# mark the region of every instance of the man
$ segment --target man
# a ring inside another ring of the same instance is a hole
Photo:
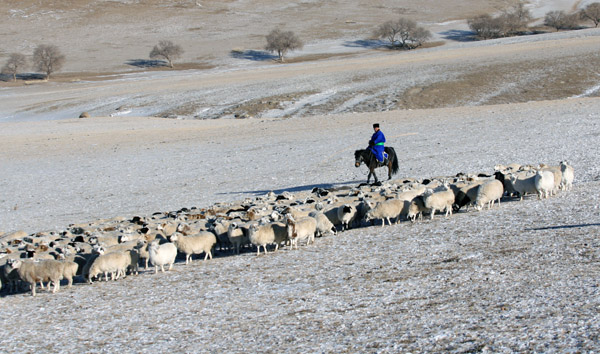
[[[379,123],[373,124],[374,133],[371,138],[369,142],[369,147],[368,149],[372,151],[375,156],[380,163],[383,163],[385,158],[387,157],[384,151],[384,144],[386,141],[383,132],[381,132]]]

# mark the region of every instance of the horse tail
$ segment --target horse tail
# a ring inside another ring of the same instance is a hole
[[[385,150],[388,150],[388,154],[389,154],[392,161],[392,175],[398,173],[399,169],[399,165],[398,158],[393,147],[386,147]]]

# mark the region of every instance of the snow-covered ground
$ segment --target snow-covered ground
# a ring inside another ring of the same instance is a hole
[[[223,254],[211,261],[175,265],[174,271],[157,275],[148,273],[108,283],[80,284],[55,294],[40,292],[36,298],[24,294],[2,297],[1,344],[5,351],[106,352],[110,351],[259,352],[595,352],[600,348],[598,310],[600,306],[600,245],[596,237],[600,228],[599,198],[600,166],[596,147],[600,130],[600,98],[591,98],[492,106],[324,116],[274,120],[186,121],[117,117],[4,125],[0,146],[3,150],[1,224],[8,230],[20,228],[33,232],[107,217],[141,215],[252,197],[268,192],[288,190],[298,195],[309,192],[314,186],[353,186],[365,180],[364,169],[353,168],[352,150],[365,146],[372,122],[379,121],[391,144],[400,154],[400,175],[420,178],[464,172],[491,172],[495,163],[555,163],[567,158],[577,171],[574,189],[547,200],[508,201],[489,211],[463,213],[414,224],[362,228],[318,239],[313,245],[256,257],[252,251],[238,256]]]

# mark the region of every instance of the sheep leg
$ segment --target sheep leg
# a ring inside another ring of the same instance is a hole
[[[158,274],[158,266],[155,265],[155,274]]]
[[[149,260],[149,258],[146,258],[145,261],[145,270],[148,270]]]
[[[33,284],[31,284],[32,297],[33,295],[35,298],[36,294],[36,287],[37,285],[35,281]]]
[[[58,281],[53,281],[54,283],[54,288],[52,292],[52,293],[56,293],[59,290],[60,286],[60,280],[56,280]]]
[[[171,270],[173,266],[173,263],[170,263],[169,266],[168,271],[172,271]]]

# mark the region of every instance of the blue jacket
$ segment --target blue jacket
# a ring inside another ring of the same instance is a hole
[[[386,142],[385,137],[382,131],[380,130],[373,134],[370,141],[369,142],[369,147],[368,149],[372,151],[375,155],[378,160],[378,161],[382,162],[384,159],[383,155],[384,149],[384,143]]]

